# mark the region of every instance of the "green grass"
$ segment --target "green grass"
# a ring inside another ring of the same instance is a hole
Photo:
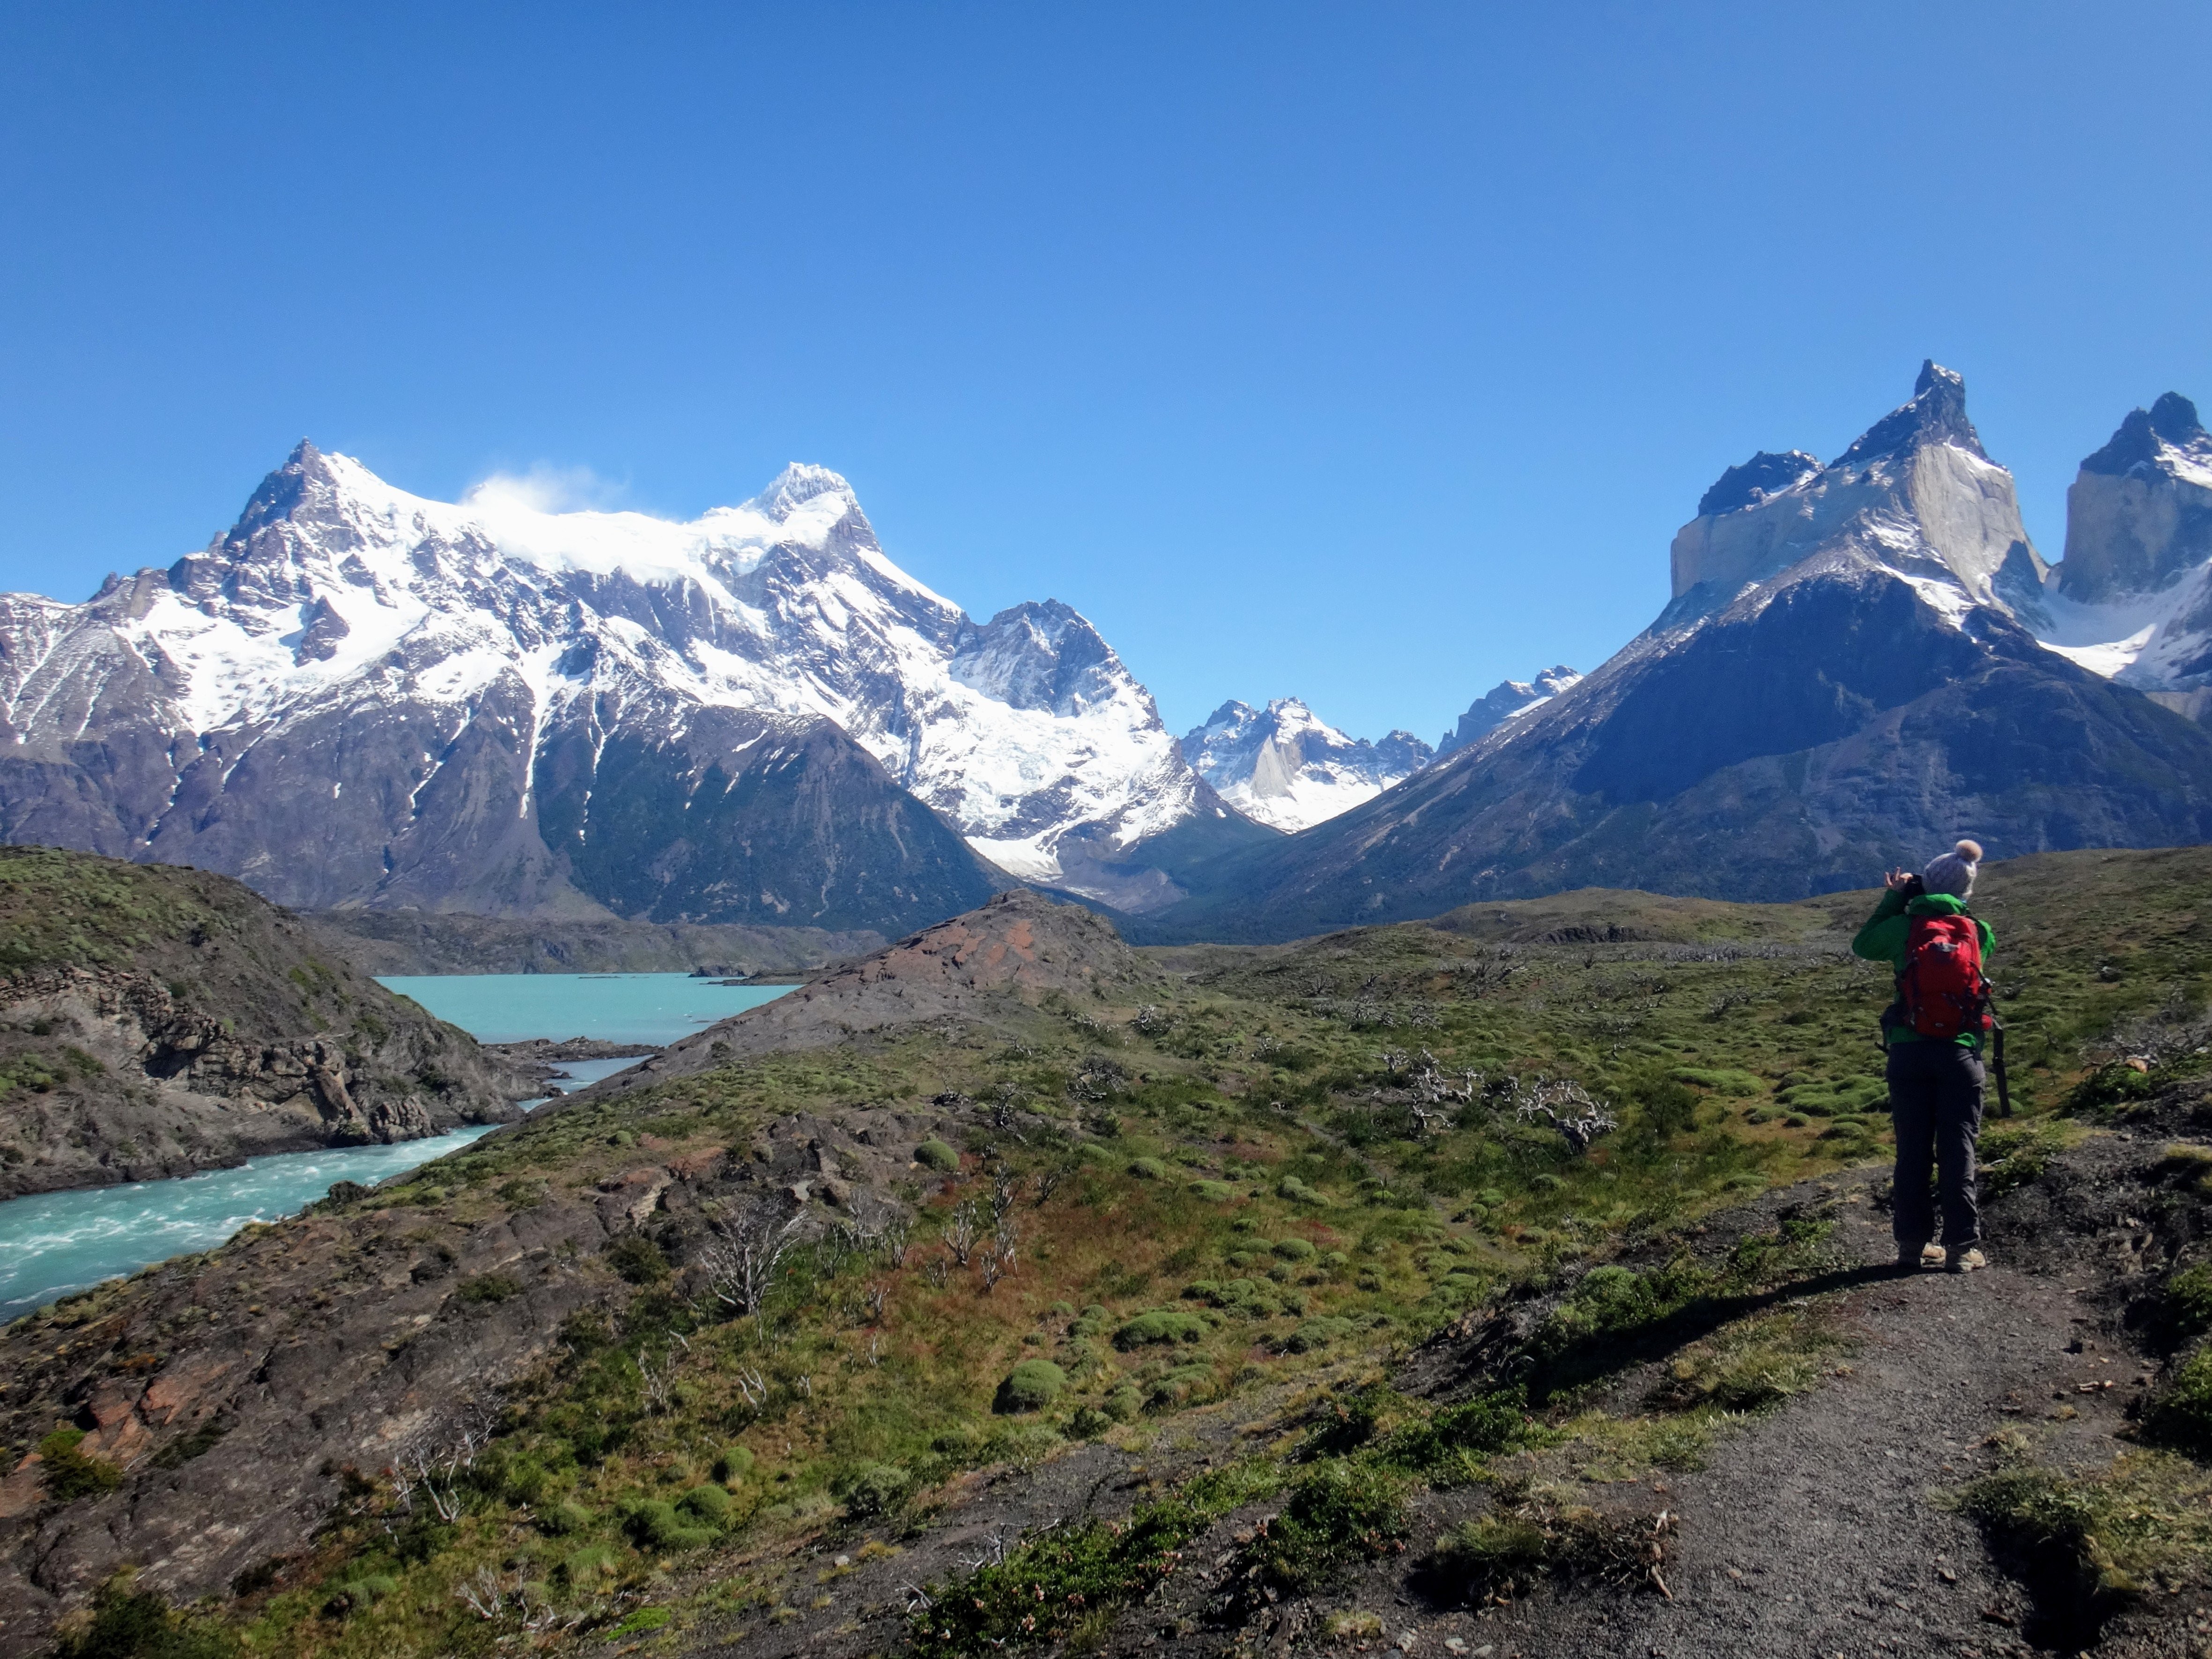
[[[1400,1541],[1395,1509],[1415,1487],[1504,1483],[1493,1516],[1440,1551],[1435,1568],[1471,1595],[1544,1577],[1648,1582],[1650,1517],[1594,1504],[1584,1484],[1693,1465],[1732,1425],[1818,1383],[1842,1346],[1821,1312],[1761,1300],[1828,1265],[1820,1224],[1797,1222],[1719,1257],[1614,1263],[1622,1239],[1659,1237],[1753,1193],[1885,1155],[1873,1026],[1888,975],[1843,952],[1868,896],[1742,908],[1607,894],[1463,913],[1440,924],[1355,930],[1287,947],[1155,951],[1178,975],[1148,1034],[1128,1009],[1047,998],[1015,1035],[924,1032],[750,1061],[535,1119],[346,1206],[344,1223],[404,1210],[410,1227],[487,1227],[545,1194],[581,1194],[641,1163],[641,1132],[671,1144],[652,1158],[749,1143],[773,1119],[1012,1087],[1026,1103],[1019,1139],[972,1121],[896,1194],[919,1217],[908,1266],[810,1249],[756,1323],[678,1293],[681,1241],[655,1228],[571,1267],[598,1295],[518,1386],[451,1527],[420,1527],[380,1487],[331,1524],[301,1583],[244,1611],[258,1650],[377,1659],[397,1646],[458,1652],[481,1638],[453,1589],[480,1568],[529,1576],[589,1632],[611,1629],[623,1596],[676,1613],[709,1595],[778,1595],[771,1565],[793,1548],[865,1527],[918,1525],[962,1470],[1049,1458],[1081,1437],[1139,1445],[1200,1405],[1257,1413],[1325,1385],[1252,1582],[1315,1584]],[[1992,1182],[2036,1179],[2065,1136],[2052,1115],[2096,1062],[2084,1052],[2112,1022],[2203,983],[2210,963],[2183,917],[2212,890],[2212,854],[2032,861],[1984,872],[2021,1117],[1988,1141]],[[1176,1552],[1285,1474],[1257,1458],[1109,1523],[1062,1529],[936,1596],[915,1624],[923,1645],[969,1653],[1088,1641],[1180,1565]],[[1516,1386],[1441,1406],[1339,1386],[1486,1303],[1572,1282],[1537,1330]],[[986,1295],[975,1273],[923,1272],[955,1203],[988,1197],[998,1164],[1024,1173],[1074,1166],[1046,1203],[1021,1202],[1021,1265]],[[1509,1077],[1577,1083],[1620,1120],[1586,1152],[1512,1110]],[[1423,1050],[1455,1089],[1476,1073],[1474,1097],[1416,1121],[1404,1085]],[[1660,1368],[1649,1397],[1597,1412],[1600,1387],[1647,1360]],[[390,1582],[371,1617],[323,1615],[338,1586]],[[488,1305],[528,1288],[491,1274],[454,1287]],[[1000,1385],[1049,1370],[1061,1381],[1002,1411]],[[2172,1305],[2212,1307],[2177,1275]]]

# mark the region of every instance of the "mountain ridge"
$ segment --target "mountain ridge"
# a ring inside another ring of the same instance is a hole
[[[1139,924],[1146,939],[1284,939],[1354,923],[1402,920],[1479,899],[1528,896],[1585,885],[1637,887],[1697,896],[1784,900],[1863,883],[1869,871],[1919,860],[1968,830],[2002,856],[2071,847],[2158,845],[2212,839],[2212,733],[2044,644],[2025,626],[2049,571],[2021,529],[2009,474],[1988,459],[1966,414],[1963,380],[1931,362],[1923,367],[1913,399],[1887,415],[1825,468],[1756,467],[1774,489],[1731,468],[1671,545],[1674,596],[1652,625],[1589,677],[1370,801],[1275,846],[1231,854],[1194,876],[1194,896]]]
[[[368,906],[902,930],[975,904],[1012,877],[1085,889],[1139,908],[1174,891],[1131,851],[1208,807],[1149,696],[1081,614],[1054,599],[1013,606],[979,623],[890,562],[844,478],[794,463],[752,500],[681,525],[630,513],[547,513],[492,485],[451,504],[414,496],[304,440],[204,550],[109,581],[83,606],[18,594],[0,599],[0,699],[10,745],[0,750],[0,837],[223,868],[303,908]],[[745,799],[744,846],[730,856],[691,828],[735,795]],[[307,844],[327,854],[305,865],[281,850]]]

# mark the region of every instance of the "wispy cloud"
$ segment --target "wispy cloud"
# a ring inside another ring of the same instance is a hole
[[[592,510],[607,511],[619,508],[627,492],[627,483],[605,478],[587,466],[559,466],[538,461],[523,473],[494,472],[471,487],[464,499],[467,505],[491,507],[507,506],[547,513]]]

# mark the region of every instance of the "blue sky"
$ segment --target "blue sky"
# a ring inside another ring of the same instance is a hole
[[[2203,83],[2212,11],[2182,6],[816,5],[9,7],[0,28],[0,585],[82,598],[107,569],[168,562],[216,532],[301,434],[419,493],[450,497],[490,472],[550,468],[599,500],[681,516],[750,495],[793,458],[847,473],[895,559],[975,613],[1051,595],[1090,614],[1183,730],[1224,697],[1297,694],[1355,734],[1403,725],[1431,739],[1482,689],[1560,659],[1589,668],[1650,620],[1666,597],[1666,544],[1719,470],[1761,447],[1833,453],[1908,392],[1924,356],[1962,370],[1985,443],[2019,477],[2032,533],[2056,558],[2073,470],[2129,408],[2172,387],[2212,400]]]

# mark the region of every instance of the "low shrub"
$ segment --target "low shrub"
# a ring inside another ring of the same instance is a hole
[[[106,1462],[85,1454],[79,1449],[86,1433],[72,1426],[54,1430],[38,1443],[43,1484],[48,1496],[63,1503],[85,1497],[100,1495],[115,1490],[123,1483],[122,1471]]]
[[[1358,1328],[1350,1319],[1334,1316],[1322,1316],[1304,1321],[1283,1340],[1283,1349],[1290,1353],[1306,1353],[1351,1337]]]
[[[1285,1176],[1278,1182],[1276,1189],[1278,1196],[1290,1202],[1319,1207],[1328,1206],[1330,1202],[1327,1195],[1295,1176]]]
[[[1168,1172],[1165,1165],[1160,1159],[1150,1157],[1139,1157],[1131,1161],[1127,1167],[1127,1172],[1133,1177],[1143,1180],[1160,1180],[1165,1178]]]
[[[606,1249],[604,1257],[610,1268],[628,1283],[641,1286],[665,1281],[671,1275],[671,1267],[664,1253],[652,1240],[641,1234],[630,1232]]]
[[[1174,1310],[1155,1310],[1140,1315],[1123,1325],[1113,1336],[1113,1346],[1124,1352],[1148,1346],[1194,1343],[1203,1339],[1208,1328],[1204,1320],[1193,1314]]]
[[[726,1522],[732,1508],[731,1496],[722,1486],[716,1485],[702,1485],[687,1491],[677,1502],[676,1508],[702,1525],[718,1527]]]
[[[1213,1391],[1214,1374],[1210,1365],[1188,1365],[1172,1370],[1154,1381],[1146,1390],[1146,1407],[1156,1410],[1181,1407],[1210,1395]]]
[[[907,1469],[893,1465],[878,1463],[865,1465],[841,1483],[840,1495],[844,1498],[848,1512],[855,1518],[865,1519],[891,1513],[903,1501],[912,1481]]]
[[[2180,1367],[2170,1386],[2151,1404],[2143,1419],[2144,1437],[2202,1459],[2212,1459],[2212,1343],[2200,1348]]]
[[[1067,1381],[1062,1368],[1050,1361],[1039,1358],[1023,1361],[1016,1365],[999,1387],[994,1409],[1000,1413],[1028,1413],[1042,1410],[1051,1404],[1063,1390]]]
[[[915,1161],[926,1168],[942,1172],[954,1171],[959,1168],[959,1155],[953,1148],[943,1141],[933,1139],[918,1145],[915,1153]]]
[[[542,1533],[553,1536],[571,1535],[588,1528],[593,1518],[590,1510],[571,1500],[538,1507],[533,1510],[534,1522]]]
[[[1261,1583],[1295,1594],[1310,1593],[1336,1582],[1360,1563],[1400,1551],[1408,1528],[1401,1484],[1390,1473],[1367,1463],[1332,1459],[1294,1486],[1279,1514],[1266,1524],[1245,1551],[1246,1565]]]
[[[62,1638],[52,1650],[56,1659],[231,1659],[240,1651],[234,1638],[221,1627],[193,1620],[173,1609],[156,1593],[132,1590],[127,1577],[119,1577],[94,1591],[89,1620]]]
[[[1665,1589],[1662,1570],[1674,1522],[1665,1511],[1650,1519],[1532,1499],[1523,1489],[1502,1491],[1493,1510],[1446,1534],[1420,1568],[1432,1594],[1480,1604],[1494,1598],[1524,1595],[1543,1579]]]
[[[728,1483],[742,1480],[750,1474],[756,1463],[755,1455],[750,1449],[740,1444],[732,1444],[719,1454],[712,1468],[712,1478],[718,1481]]]
[[[1516,1387],[1487,1392],[1466,1401],[1442,1408],[1426,1420],[1407,1424],[1391,1433],[1382,1448],[1384,1459],[1401,1468],[1426,1475],[1464,1478],[1477,1471],[1481,1461],[1497,1453],[1538,1443],[1549,1437],[1543,1426],[1529,1415],[1525,1388]]]
[[[454,1297],[462,1302],[473,1304],[494,1304],[522,1294],[523,1286],[514,1279],[506,1274],[490,1273],[463,1279],[455,1287]]]
[[[1319,1254],[1317,1248],[1308,1240],[1297,1237],[1290,1237],[1274,1243],[1272,1247],[1273,1254],[1285,1261],[1302,1262],[1314,1261]]]
[[[715,1540],[713,1530],[689,1523],[669,1502],[659,1500],[641,1500],[625,1505],[623,1518],[624,1531],[641,1549],[674,1551],[703,1547]]]

